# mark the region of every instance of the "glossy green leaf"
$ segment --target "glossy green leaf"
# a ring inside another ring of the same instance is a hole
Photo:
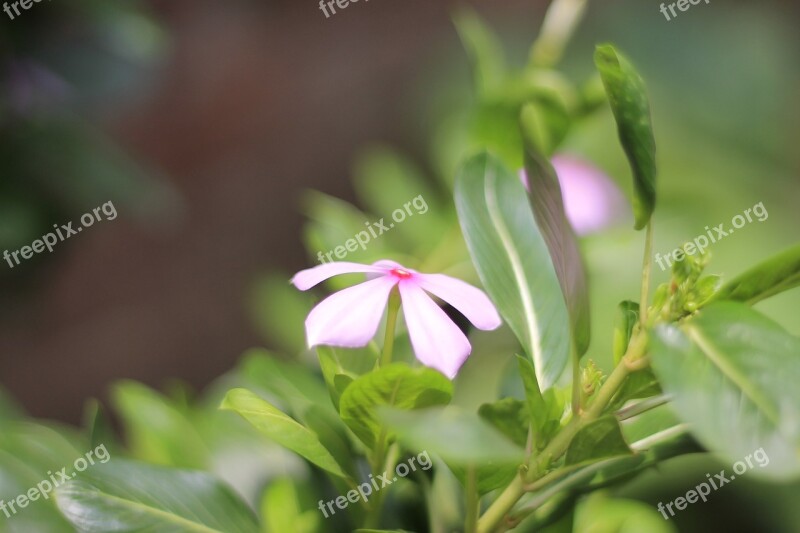
[[[58,507],[75,528],[83,533],[99,533],[145,531],[156,533],[188,532],[207,533],[257,533],[259,529],[255,516],[245,503],[229,488],[211,476],[202,472],[171,469],[127,461],[114,460],[104,465],[96,465],[81,474],[74,480],[58,488],[55,496]]]
[[[800,245],[797,245],[754,267],[728,282],[716,293],[713,300],[730,300],[742,302],[752,305],[760,301],[800,285]]]
[[[272,440],[297,454],[330,473],[342,477],[347,476],[329,451],[322,444],[316,434],[253,393],[245,389],[234,389],[228,392],[221,405],[221,409],[233,411],[241,415],[257,429]]]
[[[514,398],[505,398],[494,402],[481,405],[478,411],[479,416],[507,437],[518,446],[525,447],[528,439],[529,417],[527,405],[523,402]]]
[[[425,367],[413,368],[403,363],[393,363],[355,380],[345,390],[340,401],[340,414],[342,419],[359,438],[371,449],[382,432],[382,425],[379,421],[376,410],[380,407],[391,407],[408,410],[448,404],[452,396],[452,383],[438,371]]]
[[[800,473],[800,390],[799,339],[789,334],[774,322],[741,303],[719,302],[709,306],[691,320],[680,325],[662,325],[652,339],[652,354],[654,367],[665,391],[673,396],[673,407],[680,418],[691,425],[692,432],[711,450],[721,453],[730,461],[739,461],[763,447],[770,460],[769,466],[751,471],[784,478]]]
[[[577,239],[567,218],[561,189],[556,172],[546,157],[538,150],[529,144],[525,154],[525,170],[528,180],[530,201],[536,222],[547,245],[566,303],[570,318],[575,348],[579,356],[583,355],[589,347],[590,339],[590,313],[588,283],[583,258],[579,248]],[[523,108],[522,120],[524,125],[526,114]]]
[[[506,465],[519,464],[523,459],[525,451],[475,415],[454,407],[434,408],[411,412],[383,408],[380,414],[381,419],[397,433],[397,438],[412,450],[422,450],[441,456],[446,462],[464,466],[472,464],[483,465],[490,462],[495,465]]]
[[[634,191],[633,204],[636,221],[635,229],[643,229],[649,221],[656,204],[656,147],[651,123],[650,106],[644,81],[631,63],[610,44],[597,46],[595,54],[595,64],[602,78],[606,93],[617,124],[620,141],[630,163],[634,180]]]
[[[59,427],[24,421],[4,421],[0,433],[0,500],[4,502],[12,502],[20,495],[27,494],[30,489],[45,480],[53,473],[66,466],[69,470],[74,461],[86,453],[88,445],[70,431],[66,431]],[[0,532],[72,533],[74,530],[59,512],[52,497],[48,499],[39,496],[36,500],[30,500],[25,508],[16,507],[17,512],[9,518],[0,512]]]
[[[570,321],[555,269],[546,243],[536,222],[524,188],[518,176],[508,170],[495,158],[487,154],[481,154],[467,161],[457,176],[455,198],[459,219],[473,262],[485,288],[527,353],[533,360],[540,389],[545,391],[559,378],[568,362],[570,350]]]
[[[567,465],[578,464],[587,461],[632,454],[624,438],[618,420],[613,416],[605,416],[588,424],[577,433],[567,449],[565,461]]]

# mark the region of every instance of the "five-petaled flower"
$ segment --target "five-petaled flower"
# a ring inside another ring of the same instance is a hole
[[[313,308],[306,319],[306,334],[309,347],[324,345],[353,348],[366,346],[376,333],[392,290],[397,287],[400,295],[407,329],[417,359],[427,366],[433,367],[452,379],[471,352],[471,345],[465,335],[427,293],[436,296],[454,307],[479,329],[492,330],[500,326],[501,320],[495,307],[482,291],[460,280],[441,274],[425,274],[417,272],[391,261],[383,260],[370,265],[347,262],[328,263],[298,272],[291,281],[297,288],[304,291],[335,275],[351,273],[365,273],[371,279],[333,294]]]

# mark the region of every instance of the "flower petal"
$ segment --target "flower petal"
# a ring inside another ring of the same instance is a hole
[[[619,220],[626,210],[626,201],[615,183],[598,168],[573,156],[557,155],[552,158],[552,164],[557,174],[562,191],[567,218],[578,235],[585,235],[598,232]]]
[[[312,309],[305,322],[308,346],[326,345],[355,348],[366,346],[374,336],[380,323],[389,295],[397,280],[389,276],[383,276],[345,289],[331,295]]]
[[[385,270],[375,266],[349,262],[332,262],[319,265],[312,268],[300,271],[292,278],[291,282],[299,289],[303,291],[307,290],[327,279],[336,275],[352,273],[385,273]]]
[[[427,366],[433,367],[452,379],[471,352],[471,346],[465,335],[422,289],[412,279],[399,282],[399,289],[401,296],[405,320],[411,342],[417,359]]]
[[[416,274],[416,281],[419,286],[450,304],[454,307],[479,329],[486,330],[492,330],[498,328],[501,324],[501,319],[494,305],[485,293],[479,289],[461,280],[440,274]]]

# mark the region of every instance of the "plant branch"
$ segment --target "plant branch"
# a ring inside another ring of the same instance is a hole
[[[618,410],[615,414],[619,421],[623,421],[639,415],[647,411],[668,403],[671,399],[668,395],[662,394],[660,395],[645,399],[639,402],[622,409]]]
[[[477,481],[477,472],[474,465],[469,465],[467,469],[466,478],[466,485],[465,489],[466,495],[466,508],[465,533],[475,533],[476,531],[478,517],[480,513],[480,498],[478,494]]]
[[[587,0],[554,0],[547,10],[540,33],[531,50],[530,67],[551,67],[561,59],[565,48],[578,24],[582,18],[586,8]]]
[[[640,303],[640,326],[643,330],[646,326],[648,310],[649,289],[651,276],[652,264],[652,238],[653,232],[651,219],[647,225],[645,243],[645,248],[643,262],[643,268],[641,292]]]
[[[558,459],[564,454],[575,435],[585,426],[599,417],[608,406],[629,375],[640,365],[647,344],[645,334],[638,332],[629,344],[627,352],[621,361],[603,384],[587,409],[579,416],[575,414],[568,424],[562,429],[536,458],[525,476],[517,476],[492,504],[478,521],[477,533],[492,533],[508,514],[530,485],[545,476],[551,462]]]

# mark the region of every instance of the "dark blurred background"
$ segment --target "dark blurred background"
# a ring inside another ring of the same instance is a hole
[[[34,416],[77,421],[86,397],[104,398],[109,381],[128,377],[159,387],[177,377],[200,388],[230,368],[245,348],[266,342],[247,302],[254,283],[265,270],[292,272],[313,263],[299,242],[303,220],[297,202],[302,189],[314,188],[345,199],[354,198],[349,179],[354,153],[375,140],[396,146],[426,170],[437,104],[470,88],[470,70],[450,18],[453,6],[469,4],[488,20],[521,59],[534,35],[547,3],[538,0],[474,1],[373,0],[356,3],[327,20],[313,0],[257,1],[165,0],[119,5],[115,2],[39,3],[12,21],[0,16],[0,75],[4,91],[0,117],[0,235],[4,249],[14,249],[112,199],[120,214],[14,269],[0,263],[0,382]],[[796,240],[800,201],[796,144],[800,114],[795,100],[800,84],[796,2],[704,2],[667,23],[653,0],[591,1],[589,14],[566,60],[577,77],[589,73],[593,43],[610,39],[629,52],[648,79],[653,95],[656,132],[665,161],[665,205],[655,249],[666,251],[763,199],[772,217],[769,231],[754,227],[718,247],[721,264],[731,274]],[[597,141],[600,122],[572,141],[572,148],[594,158],[620,182],[628,180],[622,158]],[[637,278],[608,260],[595,267],[603,288],[595,301],[609,310],[608,292],[635,287]],[[610,244],[602,238],[586,244],[595,265]],[[772,314],[799,334],[798,320],[774,307]],[[623,243],[638,258],[641,244],[627,227]],[[682,210],[701,211],[705,216],[671,225]],[[796,311],[796,298],[775,304]]]

